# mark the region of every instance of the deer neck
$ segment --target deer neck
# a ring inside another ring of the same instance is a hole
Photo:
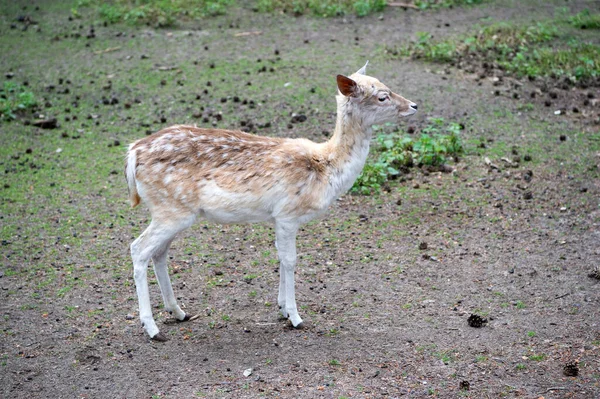
[[[333,136],[326,144],[328,149],[331,168],[329,186],[331,197],[337,197],[341,195],[351,188],[363,168],[367,158],[372,134],[372,130],[371,126],[365,126],[358,112],[352,110],[352,104],[346,103],[338,103],[338,108],[336,124]]]

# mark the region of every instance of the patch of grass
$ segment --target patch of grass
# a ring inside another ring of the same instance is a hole
[[[339,335],[340,331],[336,328],[331,328],[326,335],[330,337],[333,337]]]
[[[464,151],[460,136],[461,125],[453,122],[447,124],[443,118],[431,118],[429,123],[422,131],[421,136],[417,138],[407,135],[401,136],[396,132],[389,134],[383,133],[383,127],[376,127],[374,131],[379,132],[376,137],[376,144],[371,156],[377,159],[368,161],[351,190],[352,193],[358,193],[366,195],[379,192],[385,183],[401,174],[401,171],[407,171],[409,167],[426,165],[438,167],[445,163],[448,157],[456,157]]]
[[[526,26],[521,26],[503,23],[484,27],[473,33],[457,38],[435,40],[432,34],[425,32],[418,33],[416,41],[397,50],[388,50],[391,54],[440,63],[460,63],[462,59],[481,58],[481,62],[495,63],[501,68],[518,77],[541,77],[554,76],[567,77],[574,81],[583,81],[600,76],[600,47],[595,44],[571,40],[566,44],[550,45],[551,40],[560,39],[565,40],[569,38],[557,29],[555,22],[545,22]],[[589,22],[592,27],[594,22]]]
[[[0,91],[0,120],[8,121],[16,119],[16,115],[18,112],[33,108],[37,103],[34,94],[23,86],[17,83],[9,81],[5,81]]]
[[[95,6],[100,17],[104,21],[110,23],[124,22],[134,24],[146,24],[158,27],[167,27],[175,25],[178,20],[183,19],[192,19],[225,14],[228,8],[234,4],[236,0],[114,0],[110,2],[94,1],[91,5]],[[73,12],[78,13],[76,7]]]
[[[522,371],[526,369],[527,368],[525,364],[520,363],[518,364],[517,364],[515,368],[519,371]]]
[[[442,352],[434,352],[433,355],[440,360],[445,364],[448,364],[453,361],[457,359],[456,358],[455,354],[450,351],[444,351]]]
[[[592,14],[587,8],[581,12],[573,16],[568,19],[570,24],[575,27],[581,29],[600,29],[600,14],[596,13],[597,14]]]
[[[543,354],[533,354],[529,356],[529,359],[535,361],[544,361],[542,360],[546,359],[546,355],[542,353]]]
[[[348,14],[354,14],[360,17],[383,10],[387,4],[387,0],[257,0],[257,9],[262,12],[270,12],[277,11],[290,12],[298,15],[305,14],[312,14],[318,16],[327,17],[338,16]]]
[[[502,62],[506,69],[511,72],[520,77],[529,76],[527,77],[549,76],[554,75],[567,77],[573,81],[581,81],[600,76],[600,46],[586,43],[573,42],[567,48],[557,49],[546,47],[538,49],[532,49],[525,47],[519,49],[514,58]]]
[[[434,40],[433,35],[427,32],[417,32],[417,41],[400,49],[399,55],[434,62],[449,62],[456,61],[470,53],[487,51],[496,52],[501,55],[508,55],[523,46],[539,43],[546,42],[557,36],[556,29],[548,24],[540,24],[523,27],[502,23],[483,27],[473,34],[454,39]]]
[[[338,360],[334,359],[332,359],[328,361],[328,364],[331,366],[340,366],[341,364]]]
[[[426,9],[447,8],[456,6],[471,5],[481,4],[485,0],[417,0],[413,3],[422,10]]]

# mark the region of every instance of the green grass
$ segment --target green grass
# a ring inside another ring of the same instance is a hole
[[[228,8],[234,4],[236,0],[114,0],[110,2],[97,1],[87,2],[80,2],[79,5],[93,5],[96,9],[101,19],[106,22],[111,23],[124,22],[134,24],[146,24],[158,27],[167,27],[175,25],[179,19],[194,19],[225,14]],[[74,14],[78,13],[76,8]]]
[[[568,19],[569,23],[573,26],[580,29],[600,29],[600,13],[593,14],[587,9],[573,16]]]
[[[529,356],[529,359],[533,361],[537,361],[537,362],[545,360],[547,356],[546,355],[542,353],[543,354],[533,354]]]
[[[101,19],[108,23],[124,22],[134,24],[145,24],[157,27],[170,27],[176,25],[179,20],[186,20],[203,18],[225,14],[232,8],[241,5],[242,1],[230,0],[114,0],[107,2],[96,0],[79,0],[72,10],[73,17],[81,17],[80,9],[87,6],[93,6]],[[255,10],[268,13],[279,12],[291,13],[297,15],[307,14],[322,17],[332,17],[346,15],[354,15],[361,17],[385,10],[388,0],[256,0],[249,4]],[[418,0],[413,3],[422,10],[456,6],[480,4],[484,0]]]
[[[459,63],[463,60],[477,59],[476,63],[496,63],[498,67],[518,77],[567,77],[573,81],[584,81],[600,77],[600,46],[575,39],[567,32],[557,28],[558,21],[547,21],[547,22],[524,26],[502,23],[483,27],[472,33],[456,38],[437,40],[429,32],[418,32],[416,41],[397,50],[389,49],[390,54],[439,63]],[[592,21],[589,26],[594,26]],[[589,16],[591,21],[593,16]]]
[[[198,19],[225,14],[232,8],[242,4],[233,0],[115,0],[108,2],[96,0],[80,0],[72,10],[73,16],[80,16],[80,9],[87,6],[93,6],[102,20],[108,23],[126,22],[132,24],[145,24],[157,27],[170,27],[176,25],[179,20]],[[317,16],[328,17],[351,14],[361,17],[383,10],[387,4],[386,0],[257,0],[250,5],[259,12],[271,12],[282,11],[297,14],[311,14]]]
[[[34,94],[21,84],[10,81],[5,81],[0,89],[0,120],[7,121],[16,119],[18,113],[32,108],[36,106],[37,102]]]
[[[461,125],[454,122],[447,123],[443,118],[431,118],[427,126],[423,128],[420,136],[416,138],[409,135],[401,135],[397,132],[385,133],[384,127],[375,127],[376,137],[376,144],[369,159],[350,192],[368,195],[374,192],[379,192],[386,182],[400,175],[402,171],[406,172],[408,168],[425,165],[439,167],[447,162],[448,158],[456,157],[464,151],[460,135]]]
[[[484,2],[484,0],[417,0],[413,3],[422,10],[428,9],[447,8],[456,6],[473,5],[480,4]]]
[[[262,12],[271,12],[279,10],[296,14],[311,14],[324,17],[330,17],[348,14],[354,14],[360,17],[383,10],[387,4],[387,0],[257,0],[257,9]]]

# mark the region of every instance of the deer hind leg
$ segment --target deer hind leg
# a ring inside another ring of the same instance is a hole
[[[165,247],[155,253],[152,258],[154,266],[154,269],[162,295],[165,307],[166,310],[178,321],[185,321],[189,320],[189,316],[178,306],[172,287],[172,286],[168,272],[167,261],[167,253],[172,240],[165,245]]]
[[[301,328],[303,323],[298,313],[295,297],[294,275],[296,262],[296,237],[298,226],[296,223],[289,223],[277,222],[275,227],[276,237],[276,245],[280,262],[280,281],[278,301],[282,315],[290,320],[292,324],[295,328]]]
[[[131,252],[134,269],[134,277],[139,304],[140,319],[143,327],[151,338],[158,341],[165,341],[166,337],[160,332],[153,318],[151,307],[147,277],[147,271],[149,260],[154,259],[157,278],[163,292],[163,297],[168,308],[173,304],[175,300],[167,273],[166,264],[166,255],[167,249],[177,233],[190,226],[194,220],[194,216],[177,222],[173,219],[165,223],[154,219],[145,231],[131,245]],[[182,315],[176,313],[176,317]],[[165,260],[161,262],[161,257]],[[184,314],[182,319],[186,319]]]

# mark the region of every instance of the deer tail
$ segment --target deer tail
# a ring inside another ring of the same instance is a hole
[[[135,177],[136,173],[137,159],[136,150],[132,148],[134,146],[131,145],[128,151],[126,156],[125,169],[125,175],[127,182],[129,199],[132,207],[136,206],[140,203],[141,199],[138,193],[137,188],[136,179]]]

